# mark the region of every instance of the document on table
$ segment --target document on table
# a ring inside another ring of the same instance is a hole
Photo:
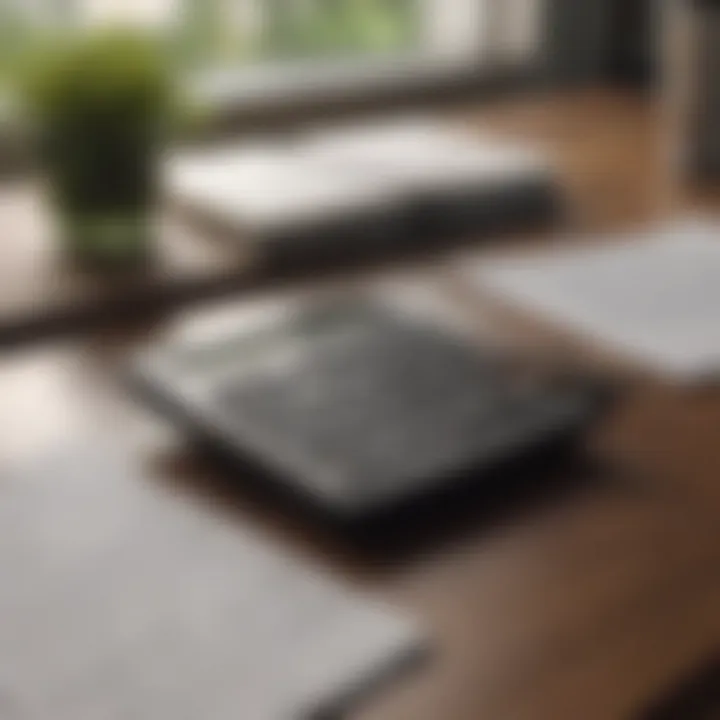
[[[693,380],[720,372],[720,223],[702,220],[687,220],[644,231],[624,241],[601,239],[596,244],[575,249],[548,252],[532,257],[480,262],[466,270],[471,281],[513,304],[580,333],[607,349],[615,350],[661,373],[677,379]]]

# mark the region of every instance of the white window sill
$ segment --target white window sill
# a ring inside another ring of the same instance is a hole
[[[419,53],[366,58],[347,58],[339,60],[311,60],[299,62],[269,63],[245,69],[241,73],[234,69],[205,73],[193,82],[193,89],[200,98],[209,102],[214,106],[232,103],[247,103],[286,102],[295,98],[307,98],[307,92],[322,94],[333,92],[356,93],[378,88],[425,81],[429,78],[439,79],[468,69],[468,62],[430,56]]]
[[[209,116],[211,126],[217,120],[221,127],[226,121],[242,123],[249,118],[256,125],[272,124],[296,110],[310,112],[319,116],[334,106],[366,100],[381,105],[391,103],[398,97],[428,90],[441,91],[455,87],[469,90],[497,82],[502,86],[503,82],[531,77],[530,62],[500,65],[480,58],[475,62],[457,58],[417,53],[368,58],[286,63],[269,63],[241,70],[232,69],[202,73],[189,81],[190,97]],[[13,111],[12,103],[0,96],[0,173],[4,167],[16,165],[23,154],[21,125]]]
[[[476,79],[479,86],[485,79],[528,71],[528,62],[501,67],[480,58],[476,61],[417,53],[377,58],[352,59],[264,65],[239,72],[233,70],[212,72],[195,79],[191,84],[192,94],[203,106],[220,113],[242,114],[246,109],[249,113],[311,105],[315,103],[351,101],[376,96],[382,97],[395,90],[410,91],[461,81],[468,83]]]

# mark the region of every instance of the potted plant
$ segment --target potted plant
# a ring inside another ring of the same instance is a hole
[[[58,216],[59,226],[67,252],[82,265],[114,269],[144,263],[152,250],[153,218],[156,201],[158,161],[175,101],[172,74],[166,64],[162,46],[140,31],[114,29],[80,37],[66,38],[36,52],[25,73],[22,94],[32,119],[41,165],[45,171],[53,204]]]

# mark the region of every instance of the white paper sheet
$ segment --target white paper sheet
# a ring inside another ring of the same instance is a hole
[[[691,380],[720,372],[720,222],[689,220],[671,224],[629,237],[626,242],[598,242],[595,246],[549,253],[530,258],[482,262],[467,270],[472,280],[508,301],[575,330],[607,348],[625,354],[655,370],[678,379]]]

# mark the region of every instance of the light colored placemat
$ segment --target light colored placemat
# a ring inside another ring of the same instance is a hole
[[[315,710],[343,705],[413,655],[423,643],[416,623],[345,589],[236,522],[148,482],[134,466],[106,448],[95,447],[63,453],[27,468],[0,473],[0,714],[3,720],[198,720],[290,720],[315,717]]]

